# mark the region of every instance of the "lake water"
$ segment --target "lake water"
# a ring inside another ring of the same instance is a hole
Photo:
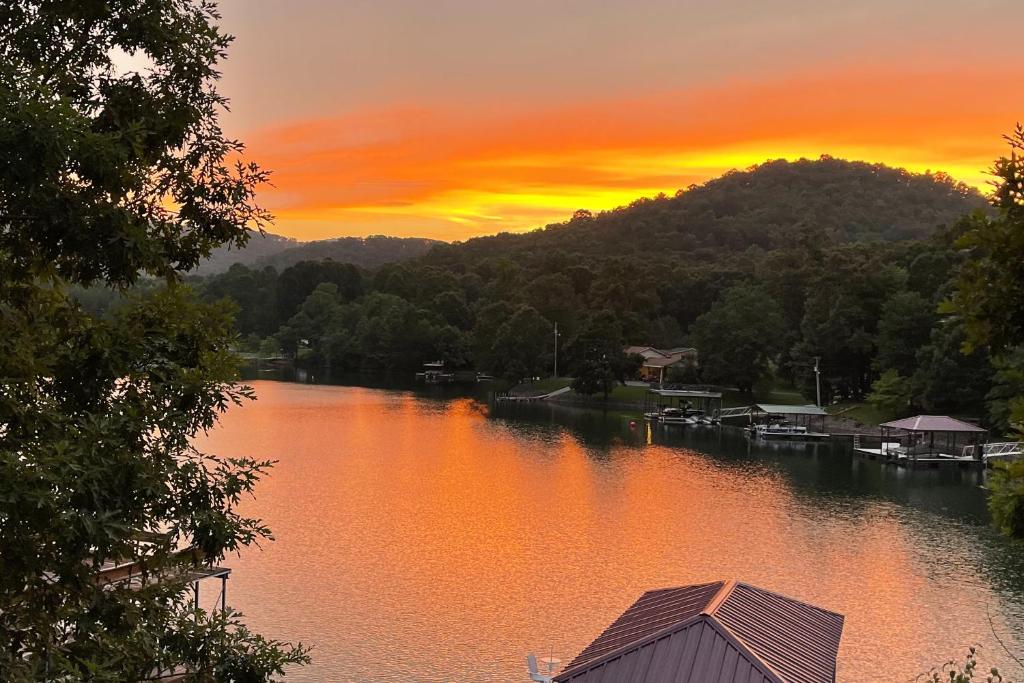
[[[743,580],[847,615],[839,662],[839,681],[906,681],[980,643],[984,664],[998,664],[1016,681],[1024,677],[996,641],[995,632],[1013,652],[1024,652],[1024,549],[1005,542],[988,529],[980,473],[956,471],[906,471],[854,458],[840,446],[751,446],[738,430],[695,427],[653,432],[621,415],[537,405],[489,407],[485,401],[445,394],[446,390],[404,391],[256,381],[258,401],[231,410],[200,446],[223,455],[249,455],[280,460],[245,510],[267,520],[278,540],[229,560],[228,602],[265,636],[314,644],[314,664],[290,675],[293,681],[526,681],[524,657],[531,650],[569,660],[647,589],[723,579]]]

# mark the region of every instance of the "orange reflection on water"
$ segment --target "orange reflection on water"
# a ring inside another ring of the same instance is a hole
[[[984,605],[990,605],[1005,637],[1022,639],[1020,593],[1001,594],[978,568],[983,562],[972,527],[871,498],[824,493],[763,461],[718,459],[692,450],[618,440],[608,447],[590,448],[559,426],[489,418],[484,408],[470,399],[432,400],[404,392],[257,382],[258,401],[230,413],[202,447],[226,455],[249,454],[281,460],[246,510],[267,520],[278,540],[230,562],[229,603],[247,613],[252,623],[269,636],[315,644],[314,666],[292,676],[297,681],[502,681],[523,679],[523,656],[537,650],[571,658],[646,589],[718,579],[738,578],[846,613],[847,627],[840,656],[840,681],[905,680],[988,636]]]

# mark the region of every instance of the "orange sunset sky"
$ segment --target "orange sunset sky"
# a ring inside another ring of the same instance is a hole
[[[222,0],[223,27],[237,37],[224,68],[222,91],[233,100],[224,128],[248,143],[250,156],[274,171],[273,184],[259,198],[278,218],[270,231],[301,239],[386,234],[456,240],[507,230],[524,230],[565,219],[575,209],[607,210],[640,197],[674,190],[771,158],[834,156],[884,162],[918,171],[941,170],[978,187],[986,186],[985,168],[1005,149],[1000,137],[1024,116],[1024,69],[1019,68],[1019,0],[728,0],[698,2],[659,0],[373,0]]]

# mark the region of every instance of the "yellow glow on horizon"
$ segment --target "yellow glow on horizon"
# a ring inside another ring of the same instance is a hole
[[[623,207],[640,198],[671,195],[693,183],[700,184],[734,169],[742,170],[772,159],[816,159],[823,154],[823,146],[815,143],[790,144],[790,152],[782,155],[764,146],[736,147],[692,153],[658,153],[624,152],[611,155],[602,152],[594,159],[533,156],[505,159],[481,165],[491,170],[505,166],[542,167],[570,162],[581,163],[588,169],[625,177],[650,176],[679,176],[679,184],[659,186],[642,185],[611,188],[582,185],[563,185],[539,188],[517,188],[513,186],[488,190],[452,189],[421,200],[399,205],[358,205],[332,208],[281,210],[277,212],[278,225],[303,235],[305,239],[320,239],[339,236],[339,226],[346,226],[346,235],[389,234],[399,236],[425,236],[451,241],[500,232],[522,232],[568,220],[578,208],[598,212]],[[916,150],[875,149],[852,147],[832,149],[831,156],[847,159],[863,159],[898,166],[917,173],[941,171],[986,193],[989,177],[984,170],[989,161],[979,157],[976,162],[947,163]]]
[[[411,107],[398,106],[304,121],[257,132],[250,141],[253,156],[275,171],[273,188],[260,198],[279,219],[272,230],[302,239],[385,234],[459,240],[495,233],[524,231],[567,220],[578,208],[601,212],[707,181],[733,169],[745,169],[772,159],[816,159],[823,155],[904,168],[913,172],[942,172],[987,193],[991,161],[1004,151],[1001,137],[1021,115],[1003,94],[1024,85],[1024,75],[972,71],[912,74],[862,67],[840,71],[789,75],[773,83],[729,83],[700,90],[654,93],[642,98],[546,106],[523,103],[516,108],[460,107],[441,103]]]

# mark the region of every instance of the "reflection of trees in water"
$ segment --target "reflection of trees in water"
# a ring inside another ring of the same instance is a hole
[[[640,447],[643,443],[643,421],[617,412],[608,412],[548,402],[497,402],[492,404],[490,414],[492,418],[506,421],[522,426],[529,425],[537,429],[522,433],[543,435],[545,439],[560,438],[564,435],[570,436],[594,457],[603,459],[616,447]],[[632,419],[638,423],[634,429],[630,429],[628,422]]]
[[[912,470],[854,456],[850,444],[829,442],[803,444],[750,441],[739,427],[651,425],[634,415],[548,403],[493,403],[490,414],[523,437],[551,444],[567,436],[576,440],[596,461],[608,460],[615,451],[623,448],[641,451],[647,445],[702,453],[712,459],[717,468],[739,471],[742,476],[784,476],[797,504],[795,512],[810,519],[823,514],[867,522],[878,515],[895,515],[907,533],[921,540],[915,547],[936,549],[936,556],[919,558],[921,564],[942,575],[987,588],[978,598],[992,601],[990,608],[997,633],[1009,644],[1024,638],[1024,545],[1009,543],[988,526],[984,490],[980,489],[985,473],[972,469],[948,468]],[[985,653],[986,662],[1005,660],[992,644]],[[975,633],[966,640],[991,642],[990,633]],[[942,548],[957,556],[944,556]]]
[[[983,526],[988,520],[984,492],[979,488],[985,474],[974,469],[948,468],[912,470],[854,456],[849,444],[830,442],[801,444],[781,442],[751,441],[738,426],[713,427],[693,425],[651,425],[634,415],[548,403],[496,403],[491,408],[491,417],[537,427],[534,434],[547,440],[565,432],[597,457],[614,447],[640,448],[647,444],[698,451],[713,458],[718,467],[749,470],[766,468],[786,476],[796,495],[819,501],[835,502],[837,498],[855,511],[880,500],[895,502],[942,516]]]

